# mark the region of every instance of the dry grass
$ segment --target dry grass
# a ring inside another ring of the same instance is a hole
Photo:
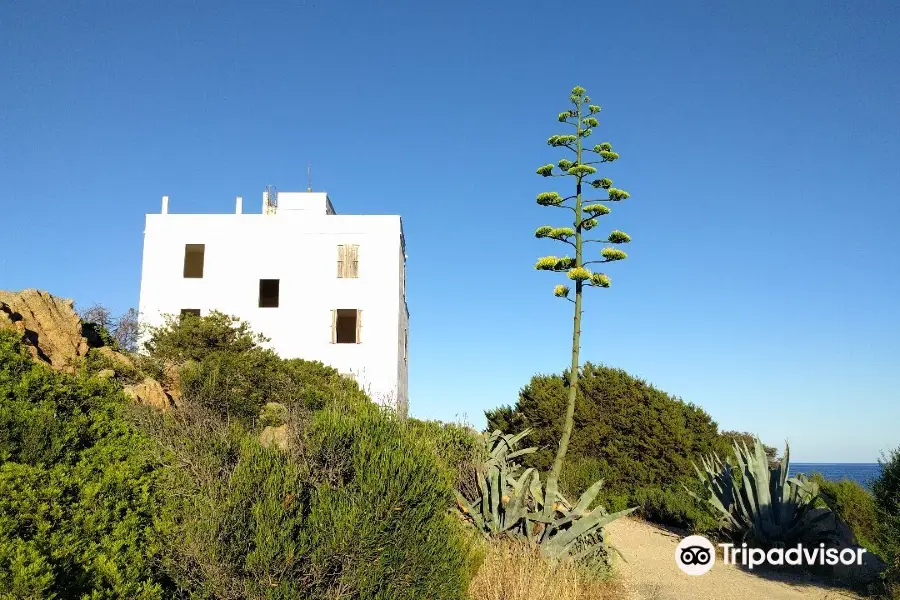
[[[620,600],[626,596],[621,588],[612,580],[602,580],[568,563],[551,564],[535,550],[522,543],[499,542],[488,545],[485,549],[485,559],[469,587],[469,599],[477,600]]]

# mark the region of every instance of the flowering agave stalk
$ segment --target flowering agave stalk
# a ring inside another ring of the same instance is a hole
[[[550,146],[567,149],[575,155],[560,160],[556,165],[546,164],[535,171],[543,177],[569,177],[574,179],[575,195],[564,196],[554,191],[539,193],[536,199],[539,205],[564,209],[572,212],[572,227],[541,226],[536,231],[534,236],[558,241],[573,246],[575,257],[546,256],[537,260],[536,269],[566,274],[576,287],[574,300],[569,298],[570,288],[565,285],[556,285],[554,295],[568,300],[574,304],[574,320],[571,365],[569,373],[568,400],[564,424],[557,452],[547,480],[545,511],[549,518],[554,503],[549,499],[557,497],[558,480],[573,428],[573,417],[578,383],[582,295],[586,287],[609,288],[610,280],[606,274],[589,270],[588,265],[606,263],[626,259],[626,253],[612,246],[605,247],[599,252],[600,259],[584,261],[583,247],[587,243],[596,242],[614,244],[628,243],[631,237],[622,231],[614,230],[604,239],[585,239],[585,233],[598,226],[598,218],[610,213],[610,208],[599,201],[618,202],[630,197],[627,191],[612,187],[612,181],[605,177],[592,178],[598,171],[594,165],[613,162],[619,157],[608,141],[587,148],[584,141],[600,123],[595,116],[601,108],[592,104],[583,87],[574,87],[570,97],[573,108],[558,114],[558,121],[573,127],[574,133],[552,136],[547,140]],[[605,190],[607,198],[586,199],[582,196],[585,184],[596,190]]]

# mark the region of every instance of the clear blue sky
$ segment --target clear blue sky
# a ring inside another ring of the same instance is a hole
[[[401,213],[408,239],[408,297],[411,313],[411,411],[418,416],[450,420],[463,415],[482,426],[484,409],[513,401],[533,373],[561,371],[569,357],[571,305],[552,297],[555,275],[532,271],[537,256],[560,251],[553,242],[534,240],[533,229],[563,215],[533,202],[548,184],[533,171],[563,155],[545,144],[574,84],[582,85],[603,109],[595,141],[611,140],[622,159],[604,173],[633,195],[603,220],[601,230],[622,229],[633,235],[629,259],[608,270],[614,285],[587,298],[583,358],[620,367],[705,408],[725,428],[755,431],[771,444],[790,439],[797,461],[871,461],[900,442],[900,242],[896,231],[900,222],[900,9],[895,2],[645,2],[572,4],[517,2],[6,2],[0,16],[0,289],[39,287],[86,305],[101,301],[119,312],[138,302],[143,220],[169,194],[173,212],[229,212],[236,194],[255,210],[266,183],[287,191],[306,189],[306,161],[313,162],[313,188],[327,190],[340,213]]]

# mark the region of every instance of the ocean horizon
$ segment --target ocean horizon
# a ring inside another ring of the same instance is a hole
[[[790,464],[789,476],[795,476],[799,474],[810,475],[814,473],[820,473],[826,480],[835,481],[850,480],[858,483],[867,489],[871,489],[872,482],[879,477],[881,470],[880,463],[797,463]]]

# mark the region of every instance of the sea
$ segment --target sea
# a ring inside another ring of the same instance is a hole
[[[813,473],[820,473],[825,480],[838,481],[848,479],[856,482],[870,490],[872,481],[878,478],[881,472],[881,466],[877,463],[794,463],[790,464],[789,476],[795,476],[799,474],[811,475]]]

